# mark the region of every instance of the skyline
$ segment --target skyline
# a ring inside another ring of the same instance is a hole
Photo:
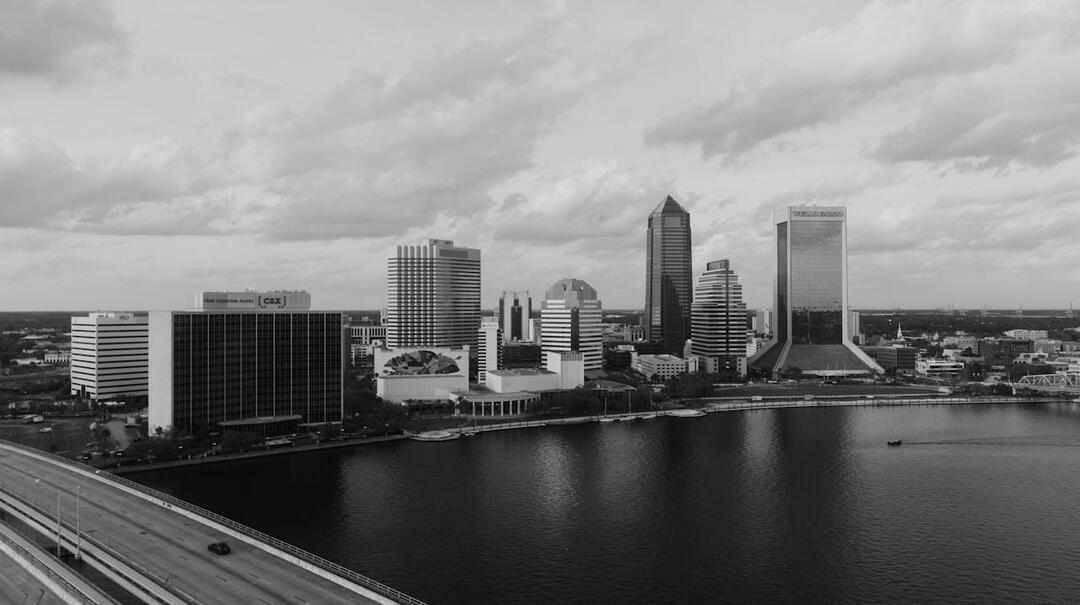
[[[306,289],[316,309],[380,309],[385,305],[387,251],[431,237],[483,250],[482,309],[493,310],[503,289],[540,292],[557,279],[578,278],[593,284],[610,310],[644,308],[645,218],[668,194],[692,215],[694,281],[709,260],[728,257],[743,283],[748,308],[772,307],[772,212],[793,203],[848,207],[850,303],[858,308],[1064,308],[1080,303],[1078,169],[1080,87],[1071,73],[1080,56],[1080,7],[1068,2],[683,3],[677,8],[619,3],[504,5],[493,1],[434,6],[324,1],[307,6],[267,2],[258,13],[219,3],[151,4],[129,1],[68,3],[0,2],[0,13],[17,34],[0,42],[0,236],[6,245],[0,261],[0,310],[179,309],[191,291],[243,288]]]

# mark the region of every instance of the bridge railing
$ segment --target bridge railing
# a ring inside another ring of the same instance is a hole
[[[27,561],[42,573],[48,576],[50,580],[61,586],[67,593],[85,603],[96,603],[95,599],[83,592],[81,588],[77,587],[55,571],[41,558],[40,554],[29,551],[2,531],[0,531],[0,539],[5,545]]]
[[[183,509],[213,521],[271,546],[307,563],[332,573],[405,605],[426,605],[424,602],[352,570],[250,527],[171,495],[148,487],[120,476],[105,472],[100,469],[47,452],[14,444],[23,449],[31,449],[35,454],[44,456],[66,465],[73,466],[95,474],[102,479],[120,484],[165,502],[172,506]]]

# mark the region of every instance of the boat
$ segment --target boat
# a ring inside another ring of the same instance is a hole
[[[684,418],[701,417],[706,415],[706,413],[697,409],[675,409],[667,412],[668,417],[669,416]]]
[[[654,412],[649,412],[638,417],[638,419],[644,420],[648,420],[657,418],[657,414]]]
[[[903,440],[891,440],[887,441],[887,446],[901,446],[903,442],[901,441]]]
[[[439,441],[447,441],[460,438],[461,434],[460,432],[441,431],[428,431],[420,433],[410,434],[409,438],[413,440],[430,442]]]
[[[599,417],[599,422],[605,423],[612,422],[616,422],[620,419],[618,417],[608,416],[604,416],[600,418]]]

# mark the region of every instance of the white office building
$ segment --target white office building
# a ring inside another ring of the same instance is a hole
[[[95,312],[85,316],[72,316],[71,321],[71,394],[92,400],[102,401],[127,396],[146,396],[148,392],[148,317],[130,312]]]
[[[692,355],[701,358],[704,363],[704,370],[709,373],[716,373],[722,370],[738,371],[745,368],[745,362],[739,362],[746,356],[747,330],[746,306],[742,298],[742,286],[726,258],[708,263],[706,271],[700,276],[691,309],[691,322],[692,336],[690,350]]]
[[[479,249],[454,246],[453,241],[432,239],[425,245],[398,245],[388,260],[387,303],[386,314],[387,346],[391,348],[426,347],[476,347],[480,322],[481,254]]]
[[[484,317],[479,328],[477,361],[478,365],[478,383],[487,384],[488,372],[500,369],[502,364],[502,330],[495,317]]]
[[[580,352],[583,357],[585,370],[601,370],[603,355],[601,303],[598,299],[596,290],[582,279],[564,279],[557,282],[547,290],[541,312],[541,346],[545,356],[551,352]]]

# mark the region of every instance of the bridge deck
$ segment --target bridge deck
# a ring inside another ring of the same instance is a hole
[[[0,488],[55,515],[59,489],[61,516],[65,524],[75,522],[76,486],[81,486],[81,512],[79,521],[83,532],[145,569],[149,576],[155,576],[182,601],[210,604],[261,603],[355,603],[394,602],[364,591],[351,590],[286,560],[170,508],[117,488],[112,482],[82,475],[73,467],[38,458],[16,448],[0,446]],[[219,556],[207,551],[208,543],[225,540],[232,549],[231,554]],[[252,502],[251,506],[273,506],[273,502]]]

